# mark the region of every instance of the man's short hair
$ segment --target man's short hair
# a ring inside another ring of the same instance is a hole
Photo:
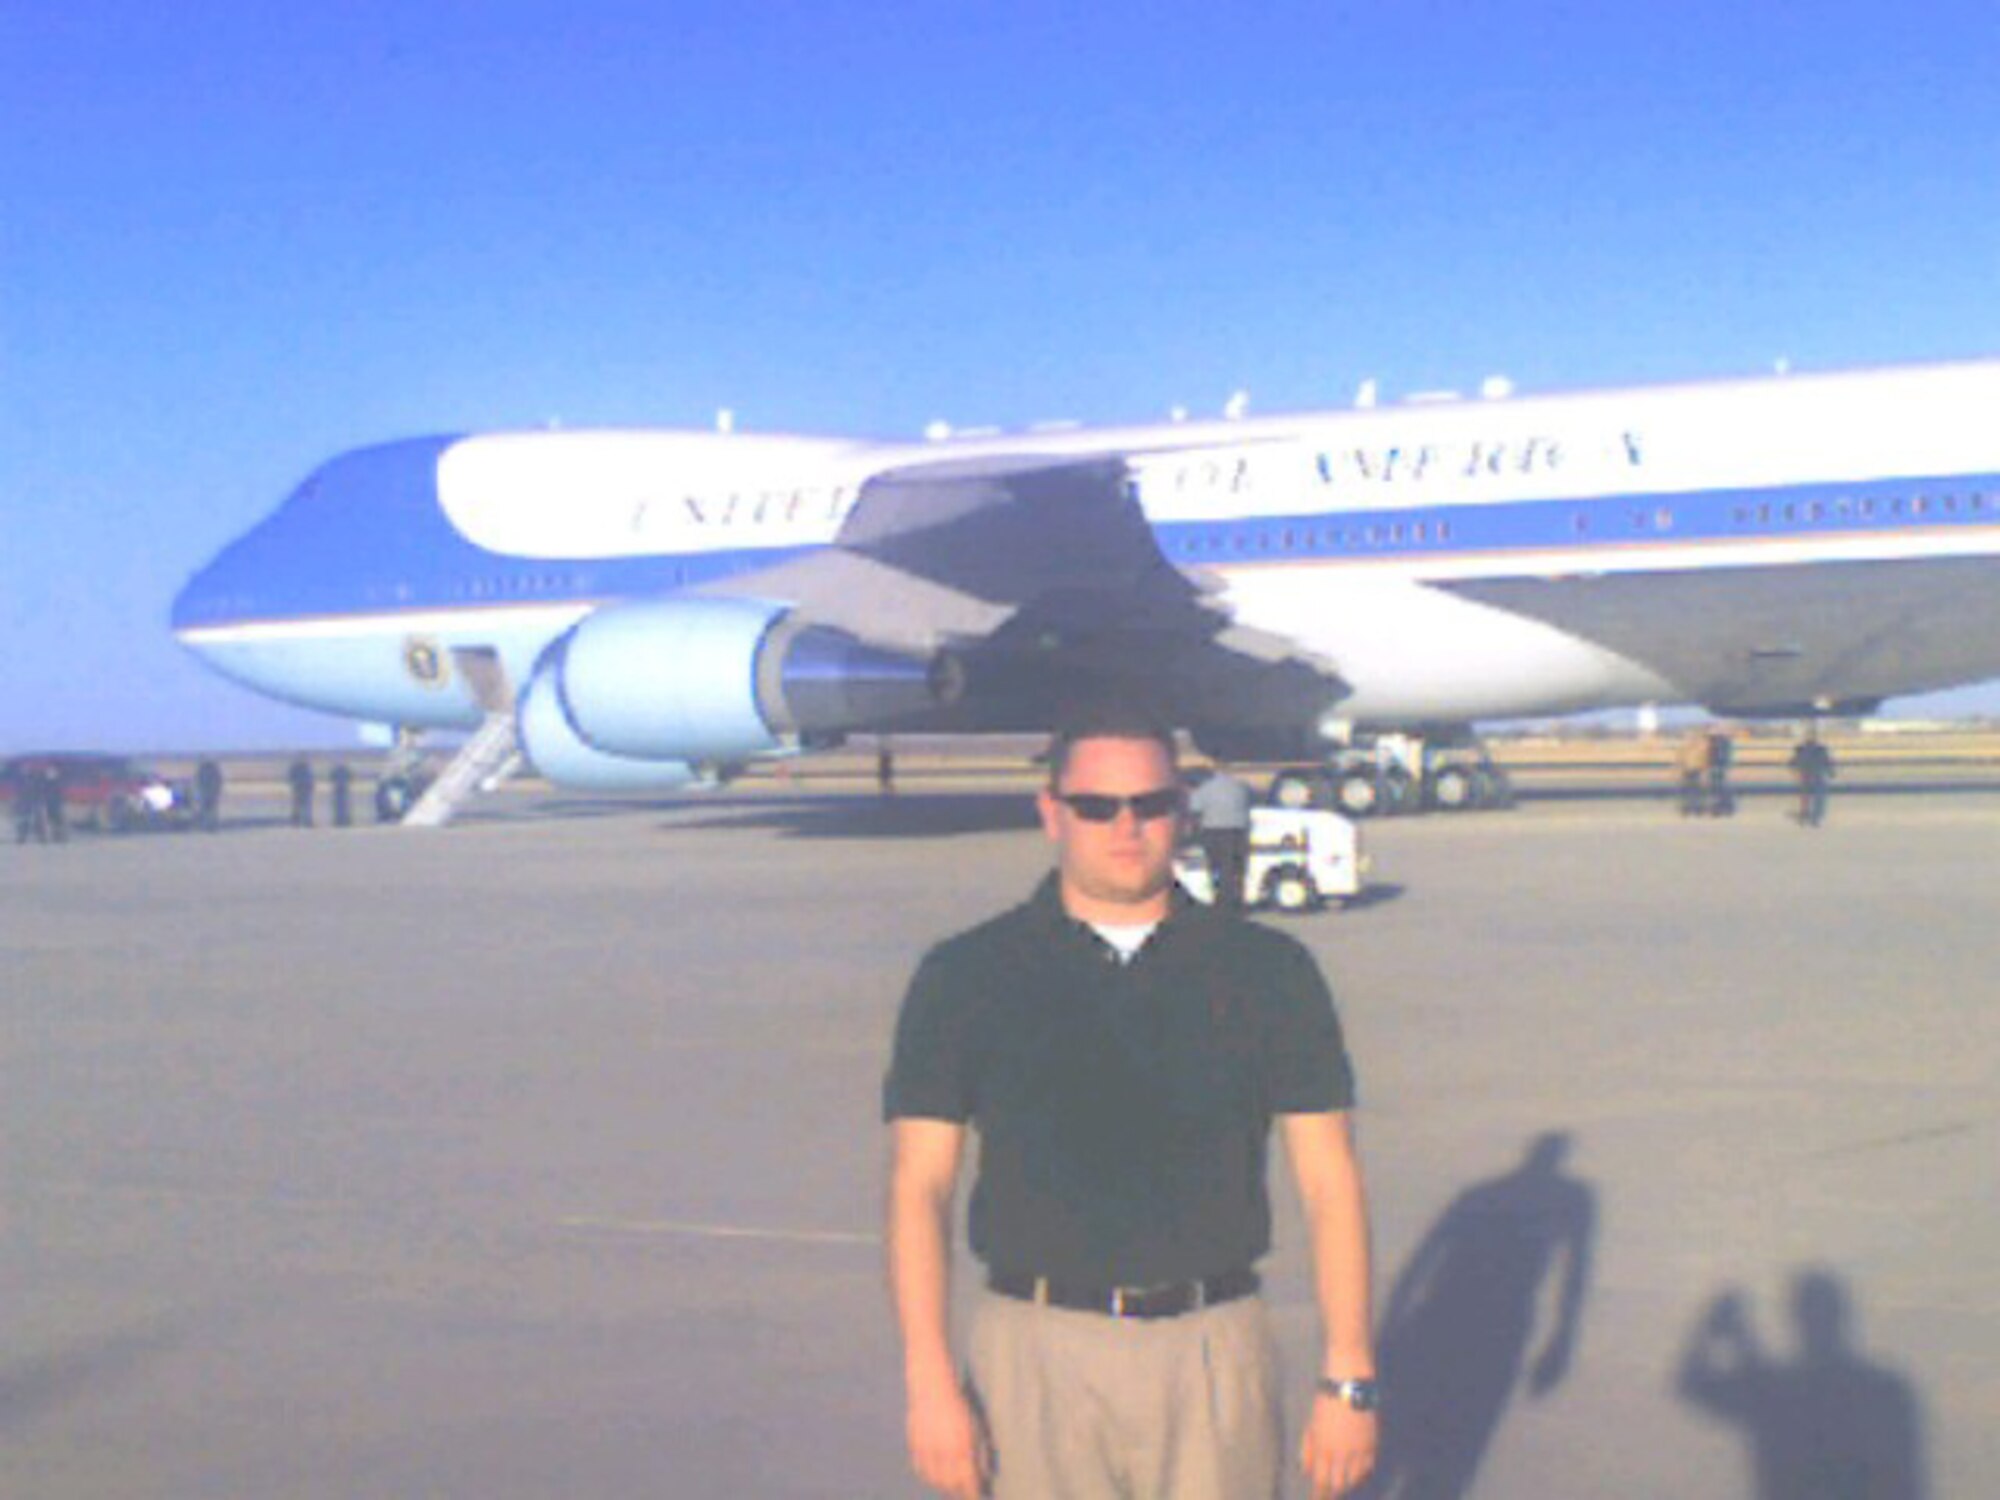
[[[1156,717],[1142,710],[1115,704],[1106,704],[1075,712],[1058,723],[1044,755],[1048,769],[1048,786],[1051,791],[1058,790],[1075,746],[1084,741],[1102,739],[1149,741],[1160,747],[1171,769],[1178,767],[1178,753],[1174,733]]]

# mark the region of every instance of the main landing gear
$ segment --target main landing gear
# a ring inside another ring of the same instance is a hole
[[[1451,736],[1384,734],[1357,738],[1335,750],[1324,765],[1283,768],[1272,777],[1268,800],[1279,807],[1331,809],[1355,818],[1423,811],[1460,811],[1511,807],[1514,794],[1505,772],[1492,761],[1483,744],[1470,733]]]

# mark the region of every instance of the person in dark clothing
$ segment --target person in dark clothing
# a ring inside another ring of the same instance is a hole
[[[313,826],[313,800],[315,788],[315,776],[310,761],[300,756],[291,763],[287,775],[291,796],[290,824],[294,827],[309,828]]]
[[[1710,815],[1720,817],[1732,816],[1736,809],[1733,793],[1728,782],[1733,759],[1733,738],[1726,729],[1719,727],[1709,732],[1708,783]]]
[[[1270,1245],[1265,1163],[1273,1126],[1282,1133],[1305,1212],[1323,1335],[1315,1392],[1298,1456],[1315,1500],[1347,1493],[1368,1474],[1377,1444],[1365,1198],[1350,1126],[1354,1079],[1330,994],[1311,954],[1293,939],[1180,897],[1171,871],[1184,801],[1168,736],[1110,719],[1057,736],[1038,806],[1057,864],[1027,902],[932,949],[917,969],[900,1013],[882,1108],[891,1128],[888,1275],[903,1345],[910,1464],[929,1487],[956,1500],[1136,1495],[1226,1500],[1277,1493],[1283,1468],[1281,1381],[1255,1264]],[[964,1374],[949,1339],[947,1282],[960,1160],[972,1132],[980,1138],[969,1216],[971,1248],[987,1267],[987,1289],[970,1330]]]
[[[351,827],[352,819],[351,794],[352,774],[345,762],[334,764],[329,774],[332,803],[332,816],[334,827]]]
[[[219,826],[219,812],[224,783],[224,774],[219,764],[213,759],[204,758],[197,766],[196,781],[197,824],[205,831],[215,831]]]
[[[1803,826],[1817,828],[1823,823],[1827,805],[1829,784],[1835,773],[1833,757],[1814,731],[1810,731],[1795,747],[1788,763],[1799,784],[1799,804],[1796,818]]]
[[[61,843],[66,841],[67,829],[63,771],[57,766],[52,764],[44,767],[40,774],[40,783],[44,837],[47,842]]]
[[[48,837],[45,796],[39,771],[24,768],[14,777],[13,810],[17,843],[37,842],[46,843]]]

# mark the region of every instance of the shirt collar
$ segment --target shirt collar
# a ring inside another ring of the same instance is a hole
[[[1038,883],[1027,904],[1052,930],[1076,935],[1090,944],[1093,951],[1111,951],[1101,936],[1087,923],[1072,916],[1062,904],[1059,872],[1052,870]],[[1168,935],[1199,924],[1213,916],[1211,909],[1190,897],[1176,880],[1171,889],[1169,910],[1140,951],[1142,955],[1156,950]]]

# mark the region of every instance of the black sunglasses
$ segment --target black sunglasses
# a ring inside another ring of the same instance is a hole
[[[1139,821],[1151,821],[1177,814],[1183,805],[1183,791],[1180,787],[1168,786],[1128,796],[1089,792],[1057,793],[1055,799],[1065,805],[1081,820],[1092,823],[1111,823],[1128,807]]]

